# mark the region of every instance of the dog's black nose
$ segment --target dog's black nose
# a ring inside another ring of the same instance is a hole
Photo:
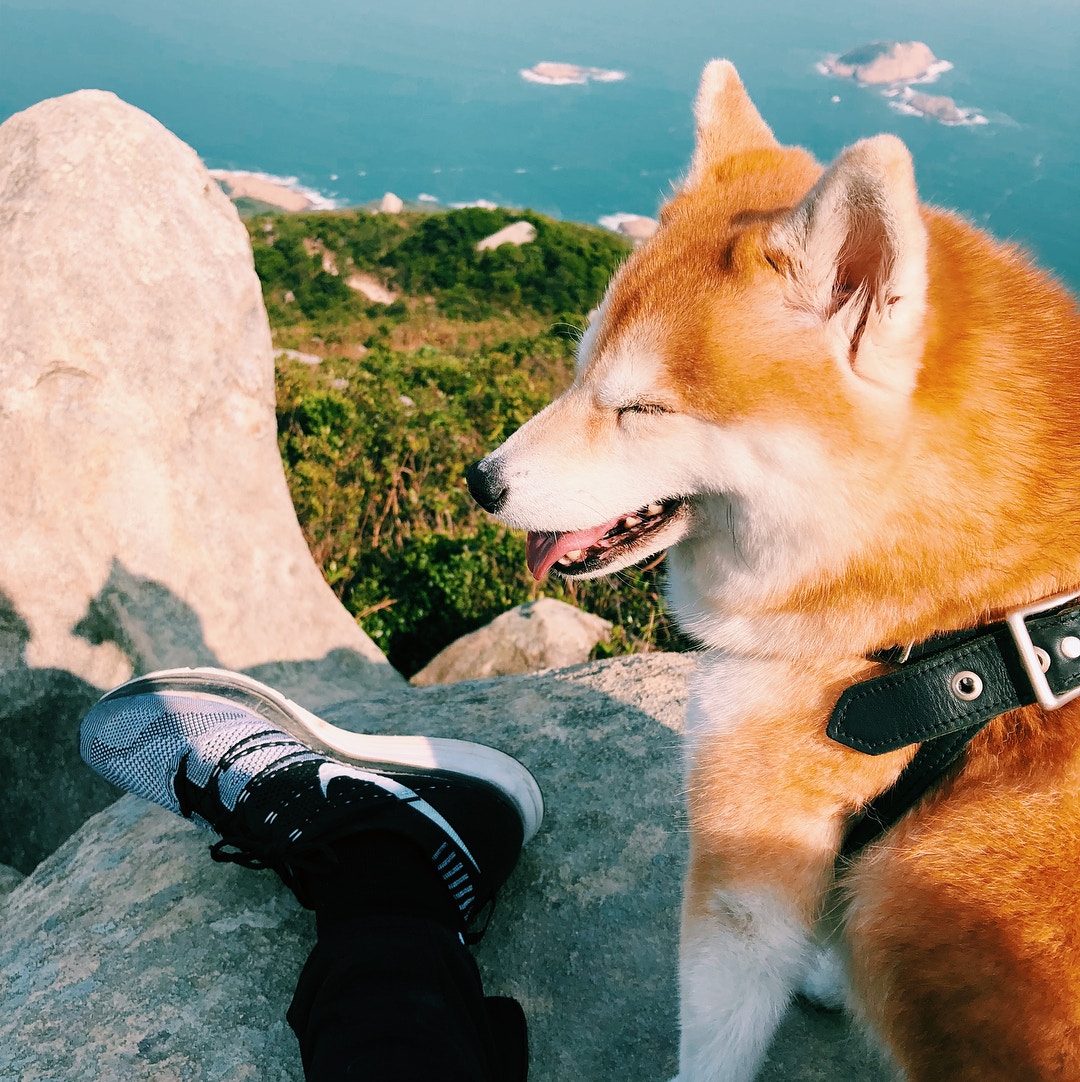
[[[486,459],[471,465],[466,473],[467,486],[472,497],[485,511],[496,514],[505,501],[508,488],[500,479],[498,466],[485,465]]]

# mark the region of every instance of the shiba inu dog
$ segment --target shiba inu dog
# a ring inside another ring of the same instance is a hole
[[[707,66],[696,103],[697,141],[688,176],[662,211],[659,232],[619,270],[581,343],[575,384],[469,472],[472,493],[505,523],[528,530],[529,568],[581,578],[606,574],[669,548],[669,600],[683,628],[704,644],[685,733],[691,852],[682,913],[680,1082],[753,1079],[790,997],[802,986],[845,1001],[872,1028],[908,1080],[1080,1080],[1080,700],[1061,705],[1080,682],[1080,642],[1065,591],[1080,590],[1080,326],[1076,303],[1023,255],[918,200],[910,153],[888,134],[854,144],[825,169],[802,149],[780,146],[727,61]],[[904,776],[931,739],[971,722],[979,722],[953,764],[888,831],[860,850],[839,855],[853,823]],[[874,697],[904,688],[904,668],[879,659],[886,647],[930,643],[958,629],[983,629],[910,667],[921,682],[888,740],[842,741],[850,706],[872,727],[893,708]],[[1039,646],[1024,606],[1050,610]],[[984,638],[999,650],[997,678],[981,663]]]

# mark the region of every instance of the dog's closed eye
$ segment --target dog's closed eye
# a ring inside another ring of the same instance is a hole
[[[670,409],[659,403],[639,400],[616,407],[615,411],[619,419],[629,414],[642,414],[655,415],[669,413]]]

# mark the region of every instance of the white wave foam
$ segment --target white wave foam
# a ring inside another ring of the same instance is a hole
[[[500,204],[481,198],[476,200],[467,202],[454,202],[449,205],[454,209],[477,208],[492,210],[498,209]]]
[[[658,227],[658,223],[654,218],[632,213],[621,212],[603,216],[597,222],[602,226],[621,236],[630,239],[636,247],[643,243],[653,236]]]
[[[435,196],[425,192],[420,192],[417,198],[419,202],[432,203],[438,203],[439,199]]]
[[[940,75],[953,69],[954,65],[950,62],[946,60],[937,60],[929,66],[924,74],[918,78],[907,81],[911,84],[922,84],[931,83],[937,80]]]
[[[625,212],[619,212],[608,215],[601,216],[597,221],[600,226],[614,232],[619,232],[622,225],[628,222],[636,220],[643,216]]]

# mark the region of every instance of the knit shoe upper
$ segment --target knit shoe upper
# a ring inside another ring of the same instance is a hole
[[[373,737],[334,728],[249,677],[213,670],[176,670],[140,678],[111,691],[88,713],[81,726],[81,753],[88,764],[109,781],[199,823],[222,836],[212,851],[217,859],[275,868],[305,902],[296,871],[312,861],[332,859],[331,845],[337,840],[369,830],[399,834],[418,844],[433,863],[465,925],[510,874],[523,844],[539,825],[543,805],[531,775],[510,757],[470,742],[404,737]]]

